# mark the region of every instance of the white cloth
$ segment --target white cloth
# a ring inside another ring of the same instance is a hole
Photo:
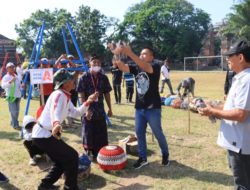
[[[22,81],[23,71],[21,67],[17,66],[16,68],[16,72],[18,77],[20,81]]]
[[[59,89],[59,90],[54,91],[49,97],[42,113],[37,122],[41,124],[41,126],[40,127],[38,123],[33,127],[32,136],[32,138],[49,138],[51,135],[51,131],[55,122],[57,122],[61,123],[69,116],[74,118],[82,116],[87,110],[89,106],[80,105],[82,106],[76,108],[70,100],[70,98],[64,93],[67,93]]]
[[[240,122],[223,119],[222,120],[217,142],[223,148],[239,153],[241,149],[241,154],[250,154],[250,114],[249,114],[244,122]],[[248,68],[234,76],[231,88],[230,89],[224,106],[224,110],[241,109],[245,110],[250,111],[250,68]]]
[[[167,66],[163,65],[161,67],[161,78],[162,80],[169,79],[170,75],[169,77],[169,70]]]
[[[32,139],[32,133],[28,132],[27,130],[23,128],[22,131],[23,129],[22,133],[23,131],[23,136],[24,140],[31,141]]]
[[[10,90],[13,84],[13,81],[11,84],[10,82],[13,78],[13,76],[8,73],[2,78],[2,80],[1,85],[3,89],[5,89],[6,94],[7,98],[10,94]],[[16,77],[15,84],[15,88],[14,97],[19,98],[21,97],[21,82],[17,76],[17,75],[14,76]]]

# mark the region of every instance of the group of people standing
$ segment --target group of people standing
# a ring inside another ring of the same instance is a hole
[[[99,57],[94,57],[90,59],[90,70],[82,75],[76,88],[81,100],[81,106],[76,108],[70,100],[70,91],[75,88],[74,79],[73,74],[65,69],[59,69],[54,75],[55,90],[49,97],[42,113],[35,125],[32,132],[32,137],[33,143],[48,155],[54,163],[47,176],[43,179],[38,189],[55,189],[54,183],[58,180],[60,176],[64,173],[65,177],[65,182],[64,189],[77,190],[77,179],[78,153],[61,139],[62,128],[61,124],[67,116],[75,117],[82,116],[83,130],[83,144],[86,152],[96,158],[98,152],[101,147],[108,144],[107,131],[105,119],[104,98],[108,107],[107,116],[113,116],[110,97],[111,88],[107,76],[101,72],[101,65]],[[250,42],[242,40],[233,45],[226,54],[230,69],[235,72],[231,88],[228,93],[224,106],[217,107],[207,104],[205,108],[200,108],[199,113],[204,116],[214,116],[222,119],[218,140],[219,145],[228,150],[229,165],[233,173],[235,185],[235,189],[250,189],[250,137],[250,116],[249,116],[250,104]],[[161,65],[154,60],[154,51],[149,47],[143,48],[139,57],[134,53],[129,46],[119,46],[115,48],[111,48],[114,58],[113,63],[115,68],[123,72],[132,74],[135,78],[136,88],[135,113],[135,130],[138,141],[138,160],[134,163],[133,168],[138,169],[148,164],[147,155],[146,130],[148,123],[159,144],[162,156],[161,164],[164,166],[169,166],[169,152],[167,140],[163,132],[161,122],[161,101],[159,87],[159,83],[161,71]],[[17,85],[16,78],[14,74],[9,73],[8,80],[5,81],[6,86]],[[135,64],[131,65],[117,58],[119,54],[123,54],[129,57]],[[191,92],[193,94],[194,81],[188,80],[193,82],[193,87],[187,84],[186,80],[181,81],[181,87],[189,88],[187,93]],[[11,101],[14,93],[10,88],[6,95]],[[117,102],[120,102],[118,95]],[[13,65],[9,64],[8,68]],[[170,90],[171,94],[174,92]]]

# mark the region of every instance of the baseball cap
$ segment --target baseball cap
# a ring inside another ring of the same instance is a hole
[[[23,119],[23,126],[26,130],[27,129],[31,127],[30,124],[33,123],[33,124],[36,123],[36,119],[33,117],[29,115],[25,115]]]
[[[11,67],[15,67],[14,63],[10,62],[8,62],[6,66],[6,68]]]
[[[69,61],[68,60],[63,58],[63,59],[60,60],[60,63],[63,64],[67,64]]]
[[[68,59],[72,58],[73,60],[74,56],[70,54],[68,55],[67,56]]]
[[[232,45],[228,51],[223,54],[225,56],[229,56],[234,54],[243,53],[250,53],[250,42],[244,39],[240,39],[242,40],[239,40]]]
[[[42,58],[41,61],[42,64],[48,64],[48,62],[49,62],[47,58]]]

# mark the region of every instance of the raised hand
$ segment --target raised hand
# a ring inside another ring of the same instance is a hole
[[[94,93],[88,97],[87,102],[92,103],[92,102],[97,100],[99,95],[99,92],[96,92]]]

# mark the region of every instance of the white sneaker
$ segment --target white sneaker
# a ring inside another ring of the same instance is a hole
[[[30,158],[29,163],[29,165],[34,166],[37,164],[36,160],[34,158]]]

